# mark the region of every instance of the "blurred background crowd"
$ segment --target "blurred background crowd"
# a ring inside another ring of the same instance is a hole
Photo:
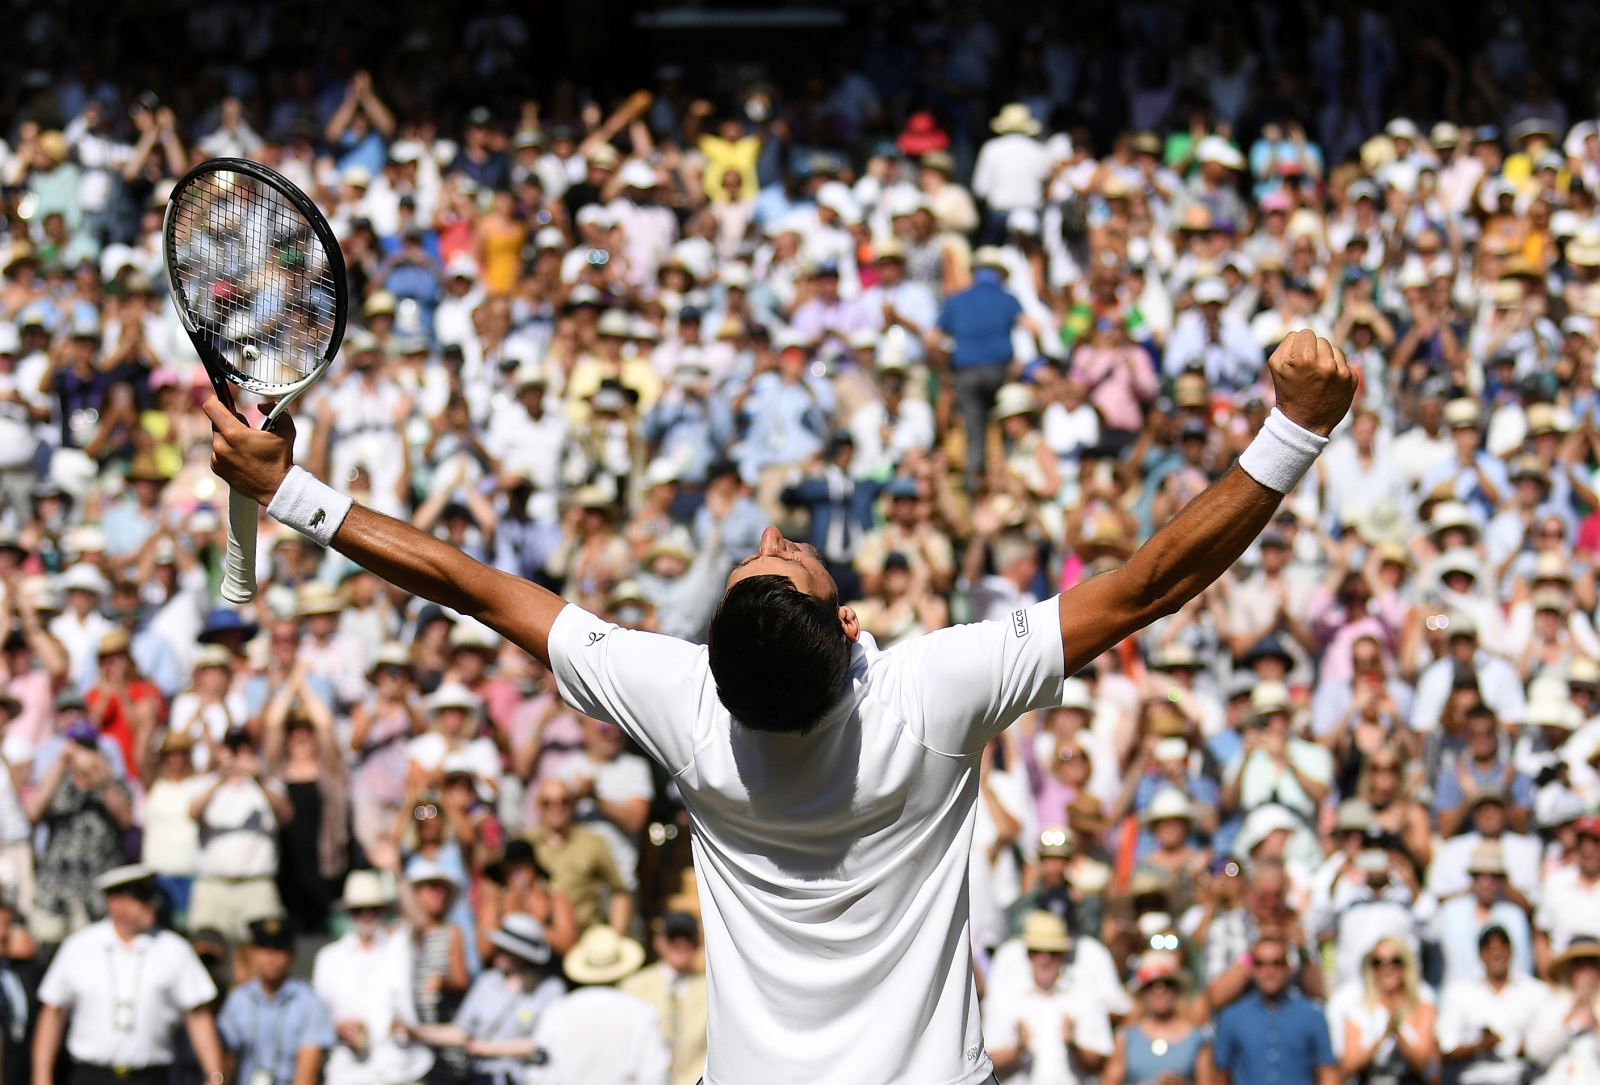
[[[990,1051],[1002,1080],[1049,1085],[1600,1082],[1600,634],[1595,627],[1600,526],[1600,141],[1596,10],[1583,4],[912,4],[731,13],[513,4],[19,3],[11,11],[19,51],[0,87],[0,928],[4,1074],[27,1075],[39,975],[64,937],[101,920],[130,885],[202,954],[220,988],[266,982],[290,945],[333,1027],[303,1033],[327,1062],[277,1073],[278,1085],[507,1084],[561,1043],[596,1038],[622,1079],[694,1085],[704,1065],[704,993],[689,825],[671,779],[608,725],[570,711],[539,664],[471,619],[422,603],[263,516],[256,603],[228,609],[218,596],[226,490],[209,469],[208,382],[167,295],[159,228],[175,178],[210,156],[248,156],[284,172],[322,207],[343,246],[354,313],[340,360],[295,410],[299,461],[335,487],[622,625],[700,640],[729,571],[771,523],[815,545],[880,648],[1013,611],[1120,564],[1243,451],[1274,402],[1263,359],[1289,332],[1308,328],[1340,345],[1362,374],[1356,409],[1268,531],[1216,586],[1069,680],[1063,706],[1019,721],[985,753],[971,867],[971,929]],[[563,986],[617,982],[654,1008],[643,1031],[582,1016]],[[384,944],[405,964],[365,983]],[[222,1028],[225,1047],[250,1051],[249,1029]]]

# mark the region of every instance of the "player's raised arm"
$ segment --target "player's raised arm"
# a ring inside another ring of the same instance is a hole
[[[339,551],[379,577],[410,592],[480,620],[548,665],[548,633],[566,602],[548,590],[475,561],[449,545],[398,520],[357,505],[293,464],[293,421],[285,414],[273,431],[255,430],[236,419],[214,396],[203,405],[214,426],[212,467],[229,486],[268,506],[278,520]]]
[[[1277,409],[1235,468],[1199,496],[1134,554],[1124,567],[1088,581],[1061,596],[1060,613],[1066,673],[1070,674],[1125,637],[1177,609],[1205,589],[1230,567],[1261,531],[1349,409],[1356,389],[1356,376],[1340,351],[1308,330],[1286,337],[1268,361],[1277,394]]]

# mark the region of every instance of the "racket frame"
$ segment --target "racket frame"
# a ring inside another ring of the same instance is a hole
[[[305,193],[275,170],[251,160],[224,157],[205,160],[185,174],[174,187],[164,216],[162,241],[165,273],[175,310],[202,362],[219,400],[238,417],[233,387],[275,402],[265,417],[262,428],[269,431],[286,408],[328,371],[342,344],[348,316],[348,284],[343,252],[325,217]],[[325,250],[334,290],[334,326],[323,355],[300,379],[287,385],[260,381],[233,365],[191,315],[177,273],[175,234],[178,197],[202,175],[227,172],[241,174],[272,188],[302,216]],[[230,492],[227,553],[221,593],[237,605],[249,602],[257,594],[254,572],[257,512],[254,501],[236,492]]]

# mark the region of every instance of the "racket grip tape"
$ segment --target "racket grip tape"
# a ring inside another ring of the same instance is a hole
[[[257,589],[255,575],[258,517],[258,506],[256,501],[239,491],[235,490],[230,493],[228,535],[224,573],[220,591],[224,599],[235,604],[247,603],[255,597]]]

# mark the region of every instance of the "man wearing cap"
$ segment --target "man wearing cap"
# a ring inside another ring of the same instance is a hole
[[[1025,104],[1014,102],[1005,105],[989,124],[994,136],[980,148],[971,179],[972,192],[983,203],[986,214],[986,232],[991,235],[1003,229],[1004,215],[1017,208],[1036,208],[1042,204],[1042,189],[1054,164],[1052,153],[1037,138],[1043,127]]]
[[[1023,1071],[1022,1076],[1006,1079],[1054,1085],[1071,1085],[1094,1080],[1114,1046],[1109,1019],[1098,999],[1061,979],[1074,941],[1061,917],[1048,912],[1032,912],[1025,917],[1021,936],[1031,970],[1032,983],[1016,991],[996,990],[984,1002],[984,1034],[997,1075]]]
[[[167,1085],[174,1060],[173,1029],[182,1021],[209,1085],[224,1085],[222,1054],[212,1014],[204,1007],[216,997],[216,987],[185,939],[169,931],[154,930],[158,894],[151,870],[139,865],[114,868],[96,879],[96,888],[105,894],[108,916],[66,939],[38,988],[41,1006],[33,1050],[33,1085],[51,1085],[64,1029],[73,1066],[69,1076],[74,1085]]]
[[[615,723],[672,773],[692,819],[710,975],[708,1071],[714,1082],[835,1082],[856,1085],[937,1081],[979,1085],[992,1075],[975,1002],[967,926],[967,874],[980,759],[986,743],[1024,712],[1059,702],[1062,680],[1132,633],[1192,599],[1233,564],[1303,477],[1353,399],[1357,377],[1333,346],[1302,331],[1285,340],[1270,360],[1278,404],[1238,463],[1120,568],[1085,581],[1066,595],[1006,613],[1004,621],[946,629],[882,652],[860,630],[815,553],[771,528],[730,578],[705,648],[604,624],[547,591],[485,568],[412,527],[352,504],[293,464],[292,424],[268,432],[250,429],[210,399],[216,466],[223,479],[387,579],[479,618],[553,668],[563,697],[584,713]],[[834,902],[818,910],[818,888]]]
[[[1443,492],[1471,505],[1483,519],[1491,516],[1504,496],[1509,495],[1510,484],[1504,463],[1481,448],[1482,432],[1480,408],[1475,400],[1463,398],[1450,401],[1445,407],[1444,418],[1450,429],[1456,455],[1435,465],[1422,474],[1418,483],[1418,494],[1424,496]]]
[[[99,609],[109,590],[109,584],[98,567],[87,562],[79,562],[68,567],[57,580],[56,589],[65,595],[67,607],[48,623],[48,631],[67,651],[70,662],[70,680],[85,692],[94,683],[97,666],[98,649],[103,637],[117,628]]]
[[[1472,674],[1483,701],[1498,719],[1511,723],[1520,723],[1526,711],[1526,695],[1520,676],[1510,663],[1480,647],[1478,624],[1470,614],[1459,610],[1446,614],[1449,654],[1429,665],[1418,679],[1410,720],[1412,728],[1426,735],[1437,729],[1458,673],[1464,671]]]
[[[1167,378],[1176,379],[1182,374],[1195,371],[1203,376],[1208,386],[1226,391],[1245,389],[1255,383],[1261,375],[1263,350],[1256,342],[1247,324],[1230,308],[1225,308],[1229,300],[1229,289],[1220,277],[1207,276],[1194,283],[1190,291],[1193,304],[1179,313],[1162,359],[1162,369]]]
[[[325,1054],[337,1041],[327,1008],[308,982],[290,975],[294,957],[295,932],[291,919],[271,915],[249,923],[248,959],[253,978],[230,991],[217,1018],[217,1030],[227,1055],[229,1078],[240,1085],[318,1085]]]
[[[564,973],[578,987],[549,1006],[540,1017],[533,1036],[534,1053],[525,1080],[528,1085],[636,1085],[668,1085],[672,1057],[655,1009],[649,1002],[617,989],[616,985],[639,970],[646,956],[642,945],[603,925],[589,928],[562,961]]]
[[[653,923],[653,946],[658,961],[619,982],[618,989],[650,1004],[656,1009],[663,1035],[672,1057],[670,1085],[694,1085],[701,1081],[706,1065],[707,1005],[706,981],[700,958],[699,922],[692,913],[671,910]]]
[[[1471,793],[1465,805],[1467,830],[1445,839],[1436,847],[1427,872],[1427,889],[1440,901],[1472,889],[1472,878],[1467,872],[1477,848],[1485,843],[1498,845],[1506,874],[1505,896],[1514,904],[1531,913],[1542,898],[1541,871],[1541,842],[1537,837],[1511,831],[1508,826],[1508,798],[1501,787],[1488,786]]]
[[[1453,979],[1447,971],[1441,992],[1435,1029],[1446,1078],[1462,1085],[1510,1085],[1527,1080],[1532,1068],[1526,1060],[1525,1041],[1535,1017],[1550,998],[1550,988],[1523,968],[1514,967],[1513,937],[1503,924],[1492,918],[1479,927],[1475,937],[1478,974]]]
[[[540,921],[525,913],[503,915],[500,928],[486,935],[494,950],[491,967],[480,974],[469,989],[451,1024],[402,1024],[406,1034],[434,1047],[460,1048],[472,1060],[471,1085],[512,1085],[521,1081],[524,1068],[537,1050],[532,1036],[543,1013],[564,995],[567,987],[551,967],[552,953]]]
[[[1453,897],[1442,904],[1432,926],[1443,956],[1443,983],[1482,979],[1485,973],[1480,933],[1492,926],[1501,929],[1509,941],[1511,951],[1511,969],[1519,975],[1531,977],[1534,969],[1532,935],[1527,913],[1506,898],[1506,868],[1498,843],[1485,843],[1474,849],[1466,871],[1473,881],[1469,892]]]
[[[1549,979],[1554,989],[1535,1014],[1525,1038],[1525,1049],[1531,1061],[1540,1066],[1549,1068],[1542,1082],[1549,1083],[1588,1081],[1595,1077],[1593,1069],[1600,1055],[1596,1050],[1597,1019],[1600,1015],[1600,940],[1581,935],[1549,963]]]
[[[394,936],[389,926],[397,901],[392,876],[373,870],[355,870],[347,875],[343,895],[336,905],[348,918],[348,929],[341,938],[318,951],[312,971],[311,987],[327,1007],[338,1041],[328,1056],[325,1075],[328,1085],[408,1085],[421,1079],[433,1065],[433,1055],[425,1045],[399,1044],[393,1034],[396,1023],[416,1023],[416,1008],[413,997],[413,962],[407,938]]]

